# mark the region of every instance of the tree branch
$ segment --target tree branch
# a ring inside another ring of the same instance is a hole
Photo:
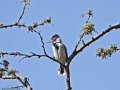
[[[70,79],[70,73],[69,66],[66,66],[65,69],[66,81],[66,90],[71,90],[72,89]]]
[[[24,4],[24,6],[21,14],[17,22],[21,22],[20,21],[22,18],[25,12],[27,4]]]
[[[21,27],[28,27],[24,24],[22,24],[17,22],[17,23],[10,24],[8,25],[0,24],[0,29],[3,28],[14,27],[14,26]]]
[[[19,75],[11,76],[13,75],[9,75],[7,76],[1,76],[0,78],[5,79],[15,79],[20,81],[23,85],[24,86],[29,90],[32,90],[32,88],[30,84],[29,83],[28,78],[27,78],[23,76]]]
[[[44,43],[43,38],[40,32],[37,32],[35,29],[34,32],[38,34],[41,42],[42,44],[42,48],[45,55],[47,55],[45,48],[45,44]]]
[[[27,5],[30,5],[30,0],[23,0],[24,6],[22,10],[22,12],[19,17],[17,22],[21,22],[20,21],[22,18],[25,12]]]
[[[6,55],[14,56],[23,57],[21,60],[25,59],[26,58],[39,57],[37,58],[45,57],[49,58],[51,60],[63,65],[64,66],[66,65],[64,65],[59,61],[52,57],[47,54],[46,55],[44,54],[40,54],[42,55],[31,52],[30,54],[25,54],[18,52],[0,52],[0,57],[4,57]]]
[[[15,26],[22,27],[28,27],[25,25],[20,23],[21,18],[22,19],[26,9],[27,5],[31,4],[30,3],[30,1],[28,0],[23,0],[24,4],[24,6],[22,10],[22,12],[19,17],[17,22],[16,22],[12,24],[7,25],[1,24],[0,25],[0,30],[2,28],[6,28]]]
[[[83,51],[86,47],[90,45],[97,40],[102,37],[106,34],[114,29],[119,29],[120,27],[120,23],[117,24],[112,26],[110,26],[105,30],[100,33],[96,36],[85,43],[77,50],[72,53],[69,57],[68,64],[69,65],[73,58],[78,54]]]
[[[76,45],[75,46],[74,50],[72,51],[75,52],[76,51],[84,35],[84,32],[80,37]]]

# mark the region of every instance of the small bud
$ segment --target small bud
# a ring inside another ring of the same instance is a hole
[[[51,17],[47,17],[41,21],[40,24],[40,25],[44,25],[46,23],[51,23]]]
[[[3,60],[3,64],[6,69],[8,69],[9,62],[7,60]]]
[[[33,27],[32,26],[28,26],[28,30],[31,31],[33,30]]]
[[[92,16],[93,16],[92,10],[88,10],[86,13],[87,15]]]
[[[37,22],[33,22],[32,25],[33,28],[36,28],[38,26]]]
[[[24,4],[26,5],[30,4],[30,0],[23,0]]]

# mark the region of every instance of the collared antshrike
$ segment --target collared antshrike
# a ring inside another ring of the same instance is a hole
[[[52,46],[53,52],[53,54],[54,58],[64,64],[65,64],[68,57],[66,46],[63,44],[61,39],[59,35],[57,34],[56,34],[52,36],[51,40],[53,47]],[[64,75],[64,66],[62,65],[60,65],[60,68],[58,70],[58,74]]]

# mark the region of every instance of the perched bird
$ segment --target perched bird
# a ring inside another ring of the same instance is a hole
[[[64,64],[65,64],[66,61],[68,57],[66,46],[63,44],[61,39],[59,35],[57,34],[55,34],[55,36],[54,34],[50,40],[53,46],[52,45],[53,53],[54,58]],[[64,75],[64,66],[62,65],[60,65],[60,68],[58,70],[58,74]]]

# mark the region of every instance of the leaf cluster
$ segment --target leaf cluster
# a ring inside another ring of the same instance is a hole
[[[33,21],[32,25],[28,26],[28,30],[31,31],[35,28],[40,25],[45,25],[43,24],[49,23],[47,24],[51,23],[51,17],[47,17],[43,19],[40,23],[34,22]]]
[[[86,35],[92,34],[92,31],[96,29],[94,29],[94,24],[93,24],[90,22],[86,22],[82,27],[83,33]]]
[[[103,59],[107,59],[107,57],[111,57],[112,54],[119,50],[120,50],[117,46],[116,44],[111,44],[109,48],[105,49],[106,48],[99,47],[96,51],[96,56],[101,57]]]

